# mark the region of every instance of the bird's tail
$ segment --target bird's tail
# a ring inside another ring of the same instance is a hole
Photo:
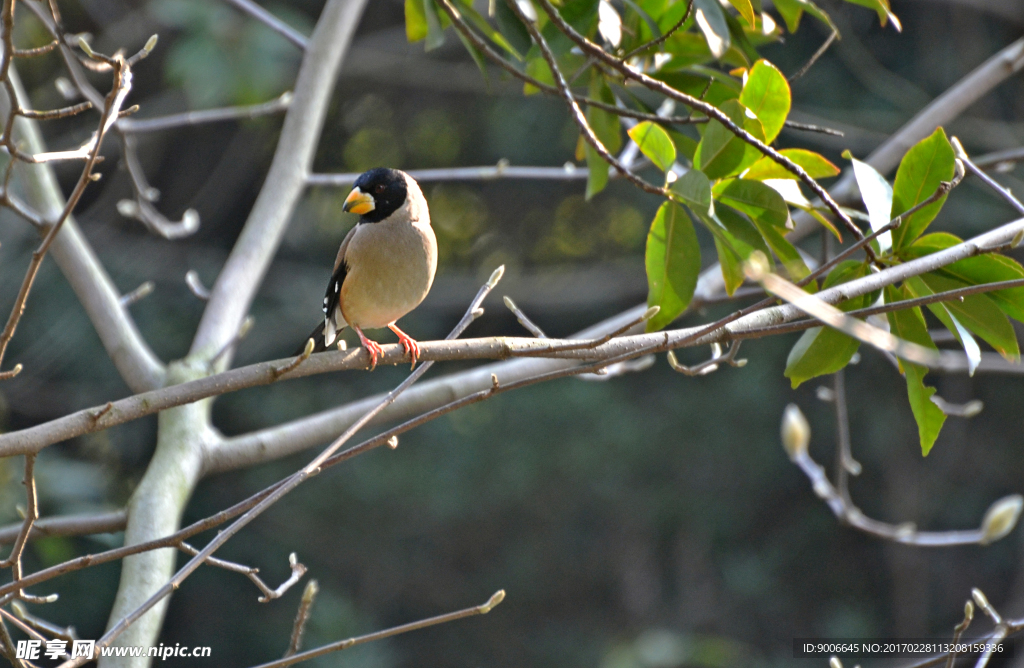
[[[309,338],[313,338],[314,344],[313,353],[318,353],[326,350],[324,335],[325,324],[322,319],[320,323],[313,331],[300,347],[291,355],[296,356],[301,355],[305,352],[306,342]]]

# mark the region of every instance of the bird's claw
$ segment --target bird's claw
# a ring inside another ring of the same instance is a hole
[[[379,359],[383,356],[383,352],[381,346],[376,342],[366,337],[359,328],[356,327],[355,329],[360,339],[362,346],[366,350],[370,357],[370,371],[374,370]]]
[[[398,337],[401,344],[411,359],[411,368],[414,369],[421,353],[420,347],[417,341],[410,337],[396,326],[392,325],[389,327]]]

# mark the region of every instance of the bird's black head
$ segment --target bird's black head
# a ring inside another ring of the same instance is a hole
[[[372,169],[364,173],[356,180],[354,189],[345,202],[344,210],[362,214],[361,222],[380,222],[396,211],[405,203],[407,195],[407,186],[403,173],[398,170],[380,167]]]

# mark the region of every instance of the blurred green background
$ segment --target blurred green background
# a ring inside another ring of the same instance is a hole
[[[661,357],[651,369],[601,382],[564,380],[517,391],[447,416],[402,437],[398,449],[374,451],[307,483],[231,541],[219,555],[258,567],[272,587],[287,576],[287,555],[294,550],[322,587],[306,634],[305,648],[479,603],[502,587],[509,596],[493,613],[321,658],[316,666],[538,666],[624,668],[813,665],[791,657],[794,636],[948,636],[972,587],[979,586],[1005,615],[1024,614],[1021,531],[988,548],[914,549],[885,543],[841,527],[779,447],[778,422],[785,403],[798,402],[813,426],[812,455],[828,465],[835,447],[833,408],[815,397],[817,381],[792,391],[781,372],[796,334],[744,345],[748,366],[694,379],[673,373]],[[439,276],[428,301],[402,321],[405,330],[422,341],[441,337],[453,326],[481,282],[501,263],[509,272],[467,337],[525,333],[500,302],[508,294],[552,336],[566,335],[646,299],[642,249],[657,200],[619,182],[588,203],[583,180],[459,182],[424,185],[441,247]],[[487,84],[454,36],[436,52],[405,43],[401,0],[369,2],[334,96],[315,162],[319,172],[359,171],[379,164],[407,168],[489,164],[560,165],[573,159],[577,132],[558,100],[523,96],[521,86],[493,72]],[[162,195],[157,207],[173,220],[193,206],[203,219],[199,233],[179,241],[162,241],[116,213],[116,202],[132,193],[116,141],[106,143],[102,182],[90,187],[77,212],[86,234],[123,292],[152,279],[157,291],[131,308],[141,330],[165,361],[185,354],[204,306],[183,283],[190,268],[211,285],[256,197],[275,147],[279,117],[138,135],[143,167]],[[952,402],[982,399],[986,410],[972,420],[950,419],[930,457],[922,460],[902,378],[883,358],[867,350],[847,373],[854,452],[865,472],[851,483],[854,498],[869,516],[935,530],[975,527],[991,501],[1022,489],[1020,378],[938,376],[939,395]],[[905,32],[880,27],[872,11],[824,0],[844,36],[794,88],[795,119],[841,128],[844,139],[786,130],[779,144],[814,148],[838,164],[844,147],[861,159],[923,106],[1023,31],[1024,9],[1017,0],[892,0]],[[296,48],[226,4],[210,0],[82,0],[60,4],[70,31],[93,33],[98,50],[137,49],[156,31],[160,47],[135,69],[139,117],[267,100],[290,88],[300,59]],[[47,260],[8,357],[28,370],[0,387],[0,429],[18,429],[128,394],[64,279]],[[338,213],[347,189],[312,188],[306,193],[252,311],[256,326],[237,351],[236,366],[288,355],[315,324],[337,245],[355,219]],[[302,586],[266,605],[242,576],[204,567],[172,599],[161,642],[212,646],[212,660],[166,664],[240,666],[271,660],[284,652]],[[154,449],[154,417],[47,449],[38,463],[43,513],[51,515],[122,508]],[[335,406],[398,383],[405,371],[386,367],[375,372],[326,375],[225,396],[215,406],[215,423],[227,434],[241,433]],[[949,128],[973,155],[1015,147],[1024,140],[1024,91],[1017,77],[984,98]],[[55,580],[60,602],[32,610],[89,638],[101,635],[117,584],[117,563]],[[308,454],[203,480],[182,521],[204,518],[297,469]],[[951,198],[935,226],[967,237],[1016,217],[1002,202],[969,180]],[[28,224],[0,212],[0,307],[7,313],[35,240]],[[35,109],[65,105],[52,80],[65,74],[52,56],[17,61]],[[785,74],[796,71],[827,36],[808,18],[798,33],[762,50]],[[121,536],[37,540],[27,552],[31,569],[120,543]],[[0,521],[16,521],[22,462],[0,461]],[[92,117],[43,124],[51,148],[73,147],[86,139]],[[303,33],[310,31],[322,3],[299,0],[264,5]],[[47,41],[27,11],[19,11],[17,41],[23,47]],[[682,319],[689,326],[729,312],[718,305]],[[1020,190],[1024,169],[998,174],[1000,182]],[[69,165],[58,169],[67,188],[78,174]],[[707,350],[683,352],[684,363],[700,362]],[[431,376],[462,368],[443,364]]]

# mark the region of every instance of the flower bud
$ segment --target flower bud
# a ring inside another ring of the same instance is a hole
[[[990,506],[983,519],[981,526],[982,535],[981,544],[986,545],[1001,539],[1011,532],[1016,524],[1024,507],[1024,497],[1016,493],[998,500]]]
[[[781,427],[781,434],[783,446],[791,460],[795,460],[801,455],[807,451],[811,434],[808,422],[796,404],[789,404],[784,410]]]

